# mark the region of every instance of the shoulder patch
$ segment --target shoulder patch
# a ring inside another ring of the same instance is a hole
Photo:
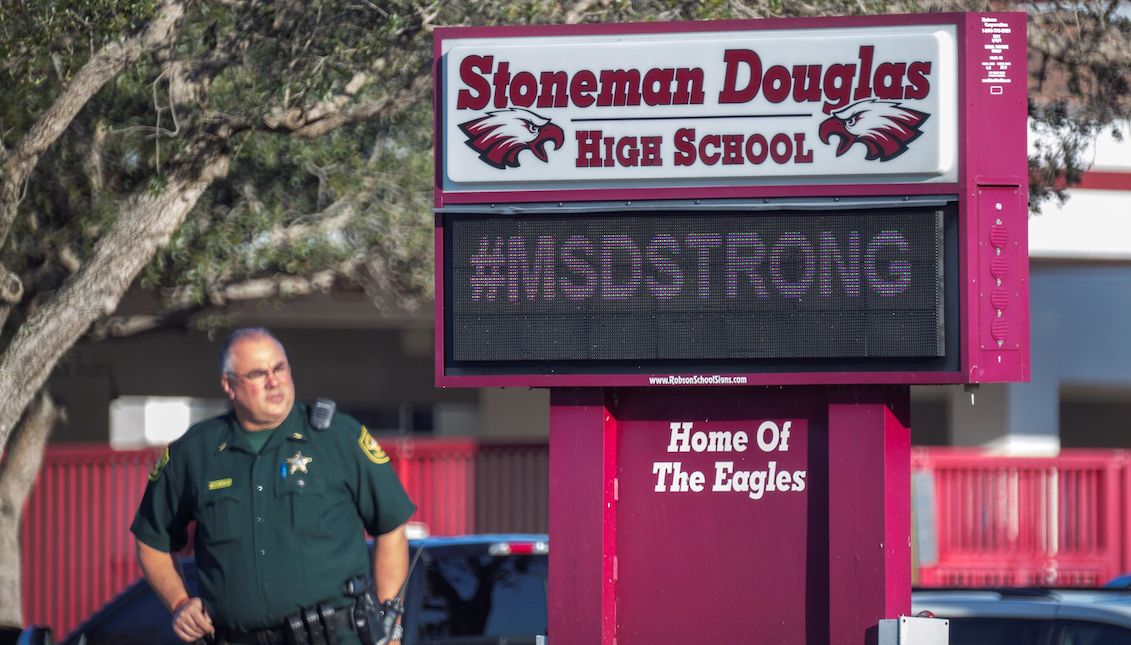
[[[170,452],[168,447],[166,447],[155,463],[148,477],[149,481],[157,481],[160,477],[164,469],[169,462],[170,456]]]
[[[376,464],[381,464],[388,463],[390,459],[387,454],[378,443],[370,434],[364,425],[361,428],[358,440],[358,444],[362,451],[369,460]]]

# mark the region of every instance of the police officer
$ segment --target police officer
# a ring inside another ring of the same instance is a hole
[[[221,386],[232,403],[232,412],[194,425],[164,451],[154,468],[133,525],[139,563],[148,582],[172,612],[173,632],[185,642],[205,638],[232,644],[286,642],[295,616],[315,617],[308,643],[359,643],[348,617],[354,600],[344,593],[346,579],[367,573],[370,561],[363,531],[377,536],[372,571],[379,602],[395,597],[408,573],[408,550],[404,524],[415,511],[381,447],[355,419],[336,413],[327,429],[313,428],[305,405],[296,404],[290,367],[283,345],[265,328],[246,328],[235,331],[222,348]],[[194,547],[201,596],[191,598],[170,554],[187,545],[189,522],[196,520]]]

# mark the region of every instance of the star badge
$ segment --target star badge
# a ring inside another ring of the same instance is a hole
[[[286,462],[289,468],[289,474],[293,475],[297,472],[308,473],[307,464],[313,461],[312,457],[303,456],[300,450],[290,458],[286,460]]]

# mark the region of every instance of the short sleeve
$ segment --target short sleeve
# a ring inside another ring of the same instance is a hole
[[[356,423],[354,431],[357,440],[352,451],[358,461],[360,477],[358,497],[358,509],[368,532],[373,535],[380,535],[390,532],[409,520],[416,510],[416,506],[410,499],[390,463],[389,457],[364,426]]]
[[[184,485],[186,474],[186,459],[178,444],[174,443],[162,452],[152,470],[142,499],[130,529],[140,541],[160,551],[173,552],[184,548],[188,540],[188,509],[185,502]]]

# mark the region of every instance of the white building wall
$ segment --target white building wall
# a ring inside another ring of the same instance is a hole
[[[987,385],[977,389],[974,406],[963,388],[947,388],[951,444],[984,446],[1005,454],[1053,454],[1060,449],[1065,432],[1089,432],[1086,420],[1081,427],[1065,428],[1060,427],[1065,390],[1116,405],[1131,404],[1121,400],[1131,393],[1131,150],[1131,127],[1124,126],[1122,141],[1105,132],[1089,152],[1092,173],[1103,173],[1108,189],[1071,189],[1066,204],[1049,201],[1029,221],[1032,382],[1019,384]],[[1127,445],[1131,447],[1131,423],[1129,419]],[[912,393],[919,398],[938,394]]]

